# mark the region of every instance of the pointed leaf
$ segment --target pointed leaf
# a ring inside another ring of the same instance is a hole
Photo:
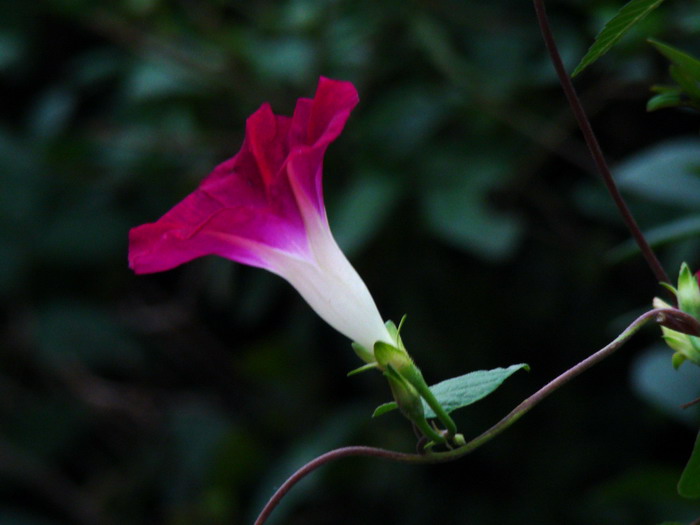
[[[519,370],[524,369],[529,370],[529,366],[525,364],[518,364],[508,367],[477,371],[449,379],[429,387],[447,413],[474,403],[495,391],[506,379]],[[425,417],[430,418],[436,418],[435,412],[424,402]]]
[[[700,97],[700,88],[698,87],[700,83],[700,79],[692,74],[693,73],[676,65],[671,65],[669,69],[671,76],[691,99],[696,99]]]
[[[688,463],[685,468],[678,484],[678,493],[682,496],[688,498],[700,498],[700,433],[695,442],[694,448]]]
[[[347,376],[350,377],[357,374],[361,373],[365,371],[378,368],[376,363],[370,363],[365,365],[364,365],[357,368],[347,373]]]
[[[443,381],[430,387],[430,389],[447,413],[472,404],[482,399],[497,389],[511,375],[521,369],[529,370],[529,366],[525,364],[517,364],[506,368],[500,368],[472,372]],[[380,405],[375,410],[372,417],[377,417],[398,408],[397,403],[391,402]],[[435,418],[436,414],[423,399],[423,406],[426,418]]]
[[[674,64],[700,82],[700,61],[694,57],[669,45],[654,39],[647,39],[659,52],[665,56]]]
[[[663,0],[632,0],[620,9],[620,10],[604,27],[597,36],[594,42],[573,72],[572,77],[576,76],[603,55],[624,36],[626,32],[643,19],[663,2]]]

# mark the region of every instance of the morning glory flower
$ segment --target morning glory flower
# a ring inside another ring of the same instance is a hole
[[[216,167],[198,188],[156,222],[142,225],[131,230],[129,237],[129,264],[137,274],[165,271],[202,256],[217,255],[244,264],[269,270],[287,280],[328,324],[366,350],[357,352],[367,362],[374,362],[372,350],[377,340],[395,345],[365,284],[339,248],[330,230],[322,193],[322,167],[324,154],[330,143],[337,138],[359,99],[353,84],[321,77],[314,99],[299,98],[292,117],[275,115],[268,103],[264,104],[247,119],[245,138],[241,149],[235,156]]]

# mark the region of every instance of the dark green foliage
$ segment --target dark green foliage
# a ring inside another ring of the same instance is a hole
[[[491,370],[483,370],[471,372],[463,375],[447,379],[429,388],[447,413],[470,405],[484,398],[498,389],[505,380],[518,370],[530,368],[525,364],[519,364],[503,368],[498,368]],[[380,405],[373,414],[373,418],[398,408],[394,401]],[[424,414],[428,418],[436,418],[435,413],[423,399]]]
[[[678,490],[681,495],[687,498],[691,498],[695,499],[700,498],[700,439],[697,439],[689,461],[684,470],[678,485]]]
[[[649,15],[654,10],[662,4],[663,0],[629,0],[607,23],[597,36],[594,42],[574,70],[571,76],[576,76],[591,64],[597,60],[608,51],[633,27]]]
[[[239,150],[247,116],[267,100],[280,112],[290,112],[297,97],[312,95],[319,74],[355,81],[362,101],[325,161],[325,193],[331,225],[388,319],[410,318],[402,337],[430,385],[466,371],[528,361],[533,371],[514,375],[497,394],[454,414],[467,440],[485,430],[544,383],[606,343],[661,291],[639,257],[610,259],[628,238],[591,166],[546,57],[530,4],[513,0],[428,2],[291,0],[271,1],[47,0],[43,2],[0,2],[0,367],[0,523],[30,525],[165,524],[169,525],[250,523],[263,500],[299,465],[322,451],[344,444],[365,444],[410,451],[416,446],[409,424],[397,416],[370,420],[371,409],[391,396],[380,373],[344,376],[359,364],[348,343],[319,320],[285,282],[269,274],[220,260],[201,260],[162,275],[135,277],[125,263],[128,228],[157,218],[188,193],[218,163]],[[700,395],[697,384],[669,369],[671,352],[649,365],[639,351],[659,340],[657,329],[641,332],[621,353],[581,377],[484,448],[455,464],[416,468],[361,459],[329,465],[292,493],[277,523],[405,523],[632,525],[697,519],[697,502],[680,498],[674,490],[698,429],[697,406],[680,416],[634,375],[643,364],[644,380],[687,394],[682,403]],[[642,40],[653,36],[698,57],[697,1],[677,0],[654,12],[651,29],[606,58],[607,72],[594,67],[577,82],[612,164],[620,164],[624,191],[644,230],[661,229],[662,261],[673,276],[682,260],[700,269],[697,215],[697,116],[674,109],[646,113],[649,86],[667,80],[667,64]],[[612,17],[620,2],[551,1],[550,14],[568,65],[582,56],[592,33]]]
[[[669,45],[650,38],[650,43],[672,63],[669,69],[670,75],[676,82],[677,86],[669,86],[657,85],[651,88],[659,94],[649,100],[646,107],[649,111],[671,107],[689,107],[700,111],[700,60]]]

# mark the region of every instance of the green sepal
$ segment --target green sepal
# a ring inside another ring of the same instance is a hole
[[[427,437],[432,440],[424,447],[426,450],[437,444],[443,444],[447,442],[446,438],[437,433],[434,429],[427,421],[424,417],[414,422],[421,432]]]
[[[409,355],[403,350],[382,341],[377,341],[374,346],[374,355],[377,362],[382,369],[386,368],[390,364],[398,371],[402,372],[405,368],[413,365],[413,362]]]
[[[402,373],[406,380],[413,385],[439,420],[444,424],[450,435],[454,435],[457,430],[456,424],[442,406],[428,386],[422,374],[417,366],[413,365],[402,371]]]
[[[397,328],[394,322],[390,320],[385,323],[385,325],[392,339],[392,340],[396,342],[396,347],[405,352],[406,350],[400,335],[400,333],[406,319],[406,315],[403,315]]]
[[[385,323],[385,327],[386,327],[389,333],[392,338],[395,338],[396,335],[398,335],[398,329],[396,325],[393,321],[389,320],[388,319]]]
[[[688,358],[680,352],[675,352],[672,357],[672,363],[673,367],[677,370],[685,361]]]
[[[375,360],[373,353],[369,350],[363,346],[356,342],[352,342],[351,345],[354,351],[359,358],[363,361],[367,363],[373,363]]]
[[[691,315],[696,318],[700,318],[700,287],[697,278],[693,274],[687,264],[683,262],[679,275],[677,297],[679,303],[679,307],[682,311]]]
[[[436,446],[437,443],[434,441],[430,441],[424,445],[423,450],[428,451],[429,451]]]
[[[398,404],[394,401],[392,401],[378,406],[372,414],[372,419],[380,416],[391,411],[398,409]]]
[[[368,363],[353,370],[347,373],[347,377],[349,377],[363,372],[369,370],[378,368],[378,364],[376,363]]]
[[[659,285],[668,290],[676,296],[678,295],[678,292],[676,288],[670,284],[665,282],[660,282]],[[663,307],[668,307],[670,308],[671,306],[664,303],[666,305]]]
[[[391,385],[393,381],[401,385],[405,385],[406,381],[397,371],[391,364],[385,364],[386,368],[383,371],[384,376],[388,378]]]
[[[420,395],[412,385],[389,363],[384,371],[384,374],[388,381],[398,407],[404,415],[417,424],[420,419],[425,419],[423,406]]]
[[[700,366],[700,342],[697,337],[687,335],[662,326],[662,337],[668,346],[675,352],[672,357],[672,364],[675,369],[678,369],[686,359]]]
[[[387,363],[384,374],[387,378],[398,407],[403,414],[418,427],[419,430],[429,439],[437,443],[445,443],[445,438],[436,432],[427,421],[424,414],[423,401],[420,395],[414,386],[401,374],[397,371],[391,363]]]

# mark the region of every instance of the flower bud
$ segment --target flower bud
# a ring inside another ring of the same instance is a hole
[[[691,315],[697,319],[700,318],[700,288],[697,277],[691,272],[687,264],[683,262],[680,272],[678,281],[677,296],[679,307],[682,311]]]
[[[686,359],[700,366],[700,337],[690,334],[697,333],[697,323],[691,323],[692,319],[685,318],[680,315],[666,314],[660,320],[663,339],[674,352],[672,359],[673,367],[678,368]],[[687,264],[683,263],[680,270],[677,289],[669,285],[664,285],[676,295],[679,306],[678,310],[700,321],[700,288],[697,277],[691,272]],[[656,308],[663,308],[675,310],[672,306],[655,297],[652,305]]]

